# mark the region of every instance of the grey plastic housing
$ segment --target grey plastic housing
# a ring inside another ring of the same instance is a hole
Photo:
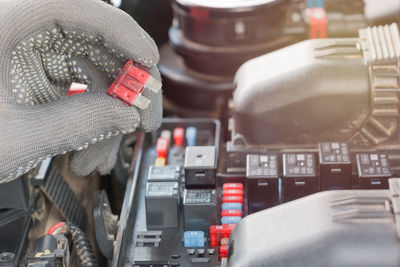
[[[186,146],[184,166],[185,170],[185,188],[196,188],[215,187],[216,180],[215,176],[217,165],[217,151],[216,146]]]
[[[289,266],[303,267],[322,266],[326,267],[355,266],[365,267],[370,266],[400,266],[400,242],[397,236],[395,220],[391,210],[390,190],[349,190],[347,191],[328,191],[315,194],[272,208],[247,216],[237,225],[231,236],[228,257],[228,266],[232,267]]]
[[[370,90],[368,68],[364,63],[362,53],[356,49],[357,39],[346,39],[317,39],[304,41],[256,58],[248,61],[240,67],[235,77],[236,88],[233,99],[234,107],[234,131],[244,137],[246,143],[250,145],[278,144],[315,144],[320,141],[329,140],[346,141],[358,130],[369,111],[369,96]]]

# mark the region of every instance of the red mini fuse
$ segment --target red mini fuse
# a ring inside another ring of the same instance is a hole
[[[234,189],[244,190],[243,189],[243,184],[239,183],[227,183],[223,184],[223,190]]]
[[[235,202],[243,203],[243,197],[241,196],[223,196],[222,199],[222,203],[226,203]]]
[[[210,226],[210,246],[213,247],[217,247],[220,239],[219,234],[219,228],[222,228],[222,225],[214,225]],[[218,239],[219,236],[219,241]]]
[[[137,80],[144,85],[144,87],[149,89],[157,93],[160,89],[162,85],[160,81],[156,79],[151,76],[150,72],[143,67],[139,65],[135,64],[130,60],[124,65],[124,70],[128,72],[128,74]]]
[[[220,249],[220,258],[226,258],[228,253],[228,246],[221,246]]]
[[[179,127],[180,128],[175,128],[173,132],[173,137],[175,145],[179,146],[183,146],[184,138],[184,134],[185,132],[183,128]]]
[[[222,210],[221,212],[221,216],[223,217],[227,217],[236,216],[241,217],[242,213],[241,210]]]
[[[134,64],[132,60],[128,60],[124,66],[122,70],[118,75],[107,91],[107,94],[115,98],[120,100],[124,103],[130,106],[134,105],[141,109],[145,109],[149,106],[150,100],[141,95],[145,88],[147,88],[157,93],[161,87],[161,82],[153,78],[149,72],[142,67]]]
[[[223,192],[223,196],[243,196],[243,190],[237,189],[224,189]]]
[[[327,17],[326,12],[324,8],[310,8],[306,9],[306,11],[307,16],[308,14],[310,29],[310,38],[314,39],[317,38],[327,38]]]
[[[69,88],[67,95],[68,96],[84,93],[87,91],[88,85],[80,83],[74,82],[72,82]]]
[[[223,225],[214,225],[210,226],[210,243],[211,247],[215,247],[219,246],[219,244],[222,238],[229,238],[230,235],[234,228],[235,228],[236,224],[227,224]]]
[[[168,150],[168,142],[165,138],[159,137],[161,138],[158,138],[156,146],[156,150],[158,157],[163,158],[167,158]]]

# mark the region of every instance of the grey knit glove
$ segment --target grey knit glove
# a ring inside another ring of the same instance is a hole
[[[119,101],[109,96],[105,92],[127,60],[131,59],[149,68],[155,78],[160,79],[156,65],[159,59],[157,48],[152,40],[137,24],[130,16],[120,10],[98,0],[0,0],[0,158],[0,183],[8,182],[32,169],[46,157],[77,150],[70,161],[74,172],[84,176],[97,168],[103,173],[108,172],[113,166],[122,134],[135,131],[138,127],[150,132],[160,126],[162,114],[161,94],[146,90],[142,94],[151,100],[149,109],[139,110],[134,107],[126,106]],[[72,81],[88,84],[88,93],[65,97]]]

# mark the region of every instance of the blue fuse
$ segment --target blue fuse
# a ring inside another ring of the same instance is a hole
[[[186,130],[185,136],[186,138],[186,142],[187,146],[196,146],[197,132],[197,128],[195,127],[188,127]]]
[[[228,203],[223,203],[222,206],[222,210],[242,210],[242,204],[238,202],[226,202]]]
[[[204,231],[185,231],[184,234],[184,247],[204,247],[205,243]]]
[[[307,7],[310,8],[323,8],[324,6],[324,0],[307,0]]]
[[[222,224],[235,224],[239,223],[242,218],[238,216],[231,216],[227,217],[222,217],[221,220]]]

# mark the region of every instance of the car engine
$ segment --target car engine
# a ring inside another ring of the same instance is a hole
[[[162,79],[164,117],[160,128],[154,132],[137,131],[123,136],[115,167],[108,176],[95,172],[85,176],[77,176],[69,168],[71,153],[46,158],[36,168],[12,182],[0,184],[0,266],[61,267],[76,266],[149,267],[198,266],[222,267],[267,266],[400,266],[400,41],[400,0],[175,0],[123,0],[110,2],[130,15],[153,37],[160,51],[159,69]],[[149,105],[143,97],[135,106]],[[112,97],[121,98],[116,85]]]

